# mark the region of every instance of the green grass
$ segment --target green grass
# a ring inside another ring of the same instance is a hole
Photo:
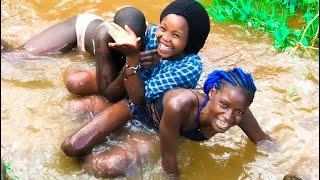
[[[313,49],[318,49],[319,45],[318,33],[319,25],[319,0],[232,0],[216,0],[206,1],[202,0],[201,2],[205,7],[211,17],[216,21],[220,22],[240,24],[247,28],[252,28],[264,31],[273,36],[274,46],[277,49],[283,50],[297,46],[309,47]]]

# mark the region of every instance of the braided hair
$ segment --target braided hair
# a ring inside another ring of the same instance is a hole
[[[251,103],[253,101],[254,95],[256,91],[256,86],[255,86],[253,78],[250,73],[246,73],[240,68],[235,68],[233,69],[228,71],[220,70],[215,70],[211,73],[208,76],[205,82],[203,87],[204,91],[207,95],[207,97],[209,93],[212,88],[219,89],[220,89],[223,84],[225,83],[229,83],[233,85],[233,86],[237,86],[243,89],[247,93],[248,101]]]

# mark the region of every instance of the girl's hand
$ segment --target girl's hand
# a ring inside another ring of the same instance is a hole
[[[113,22],[109,22],[111,23],[108,23],[108,32],[113,39],[115,40],[115,43],[108,43],[109,47],[114,48],[118,50],[125,55],[129,55],[135,53],[139,53],[140,46],[141,42],[140,41],[140,37],[136,37],[136,35],[131,29],[131,28],[126,25],[125,24],[125,29],[121,28],[120,26]]]
[[[141,65],[145,68],[149,68],[153,66],[161,63],[161,58],[157,51],[157,49],[152,50],[148,51],[140,52],[139,57],[139,61]]]

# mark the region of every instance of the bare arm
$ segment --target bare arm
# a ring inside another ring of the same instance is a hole
[[[133,70],[129,69],[130,68],[125,68],[125,73],[124,84],[125,88],[130,100],[134,103],[137,104],[143,104],[144,102],[144,82],[141,78],[138,73],[134,73]],[[133,54],[129,56],[127,56],[126,60],[129,67],[132,66],[139,64],[138,54]]]
[[[245,113],[243,118],[239,124],[238,125],[245,133],[249,138],[250,140],[256,144],[257,143],[262,140],[266,140],[267,139],[271,140],[271,139],[261,128],[258,123],[256,119],[253,115],[250,109],[248,109]]]
[[[116,63],[121,63],[116,61],[120,61],[120,59],[112,59],[110,46],[109,48],[108,43],[113,41],[111,36],[109,35],[105,26],[100,26],[97,31],[97,34],[94,39],[96,50],[95,48],[96,70],[96,79],[100,94],[106,97],[109,101],[114,102],[119,101],[124,94],[125,90],[123,84],[123,77],[121,72],[117,72]]]
[[[178,177],[179,175],[177,156],[179,145],[179,131],[183,114],[182,113],[178,113],[179,109],[177,105],[174,101],[170,100],[173,97],[166,95],[163,101],[164,105],[164,110],[160,123],[160,147],[162,158],[162,164],[164,169],[169,176],[174,177]]]
[[[160,147],[162,158],[162,164],[164,169],[169,176],[174,179],[179,177],[179,173],[178,166],[177,157],[179,146],[179,142],[180,130],[184,129],[188,129],[192,128],[194,122],[192,117],[195,109],[197,105],[195,103],[194,94],[187,90],[183,89],[175,89],[167,92],[164,97],[163,100],[164,111],[160,123]]]
[[[126,55],[126,64],[124,72],[124,86],[129,97],[132,102],[136,104],[144,104],[144,82],[138,74],[138,70],[140,69],[139,54],[139,50],[141,45],[140,42],[140,38],[137,38],[134,32],[127,26],[126,26],[124,31],[121,27],[114,23],[110,23],[108,29],[108,33],[115,39],[116,43],[109,43],[109,46],[119,50]]]

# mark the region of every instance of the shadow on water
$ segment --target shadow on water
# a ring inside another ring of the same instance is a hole
[[[288,174],[296,175],[305,179],[319,179],[319,173],[319,59],[316,51],[312,58],[294,55],[290,56],[286,53],[278,52],[272,47],[272,39],[263,33],[248,30],[244,31],[241,27],[234,25],[227,25],[211,22],[211,31],[205,46],[200,53],[204,60],[204,72],[201,77],[198,88],[202,86],[207,74],[215,68],[226,69],[239,66],[252,73],[255,79],[258,90],[251,108],[263,129],[277,140],[273,142],[262,142],[255,146],[237,126],[226,133],[217,135],[206,142],[199,143],[181,139],[179,158],[182,179],[281,179]],[[65,72],[75,67],[87,69],[94,65],[92,58],[74,52],[64,55],[32,60],[16,60],[9,56],[1,56],[1,159],[13,165],[11,175],[24,179],[96,179],[83,170],[81,160],[65,156],[60,149],[60,143],[69,131],[80,126],[84,120],[72,116],[66,107],[70,99],[75,98],[69,94],[64,85]],[[170,1],[115,1],[111,4],[101,2],[83,1],[80,7],[77,1],[32,1],[6,0],[1,2],[1,38],[14,47],[22,43],[45,28],[71,16],[86,11],[93,12],[106,18],[111,17],[118,8],[127,5],[132,5],[142,9],[146,14],[148,21],[157,23],[161,9]],[[160,154],[155,161],[148,164],[138,173],[129,177],[133,179],[158,179],[162,177]],[[106,148],[119,141],[115,140],[106,145]]]

